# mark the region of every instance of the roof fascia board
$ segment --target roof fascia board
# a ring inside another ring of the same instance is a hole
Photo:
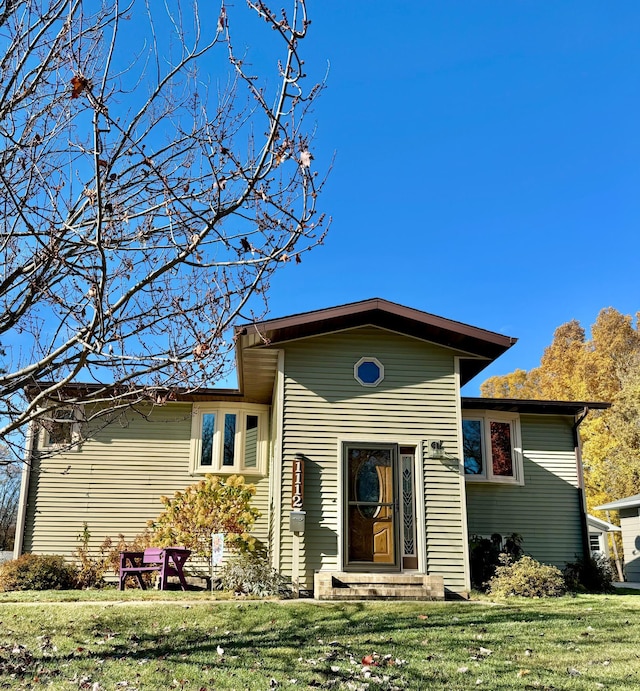
[[[320,333],[279,340],[274,344],[267,343],[263,342],[259,344],[248,346],[246,348],[254,349],[263,348],[270,348],[289,343],[332,335],[369,327],[376,328],[391,333],[418,341],[422,343],[427,343],[450,351],[455,355],[463,358],[491,362],[491,358],[471,353],[467,351],[449,346],[411,334],[381,326],[374,323],[367,323],[359,325],[326,331]]]

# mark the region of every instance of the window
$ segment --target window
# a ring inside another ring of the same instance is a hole
[[[268,407],[264,406],[244,404],[233,408],[219,407],[213,404],[195,406],[192,422],[191,446],[192,468],[194,472],[216,472],[265,474],[266,470],[267,440],[266,436]]]
[[[600,534],[594,533],[589,533],[589,538],[590,550],[592,554],[601,553]]]
[[[384,378],[384,367],[380,361],[373,357],[362,357],[354,366],[354,377],[362,386],[373,387],[377,386]]]
[[[41,419],[42,431],[42,447],[62,449],[60,448],[70,447],[70,450],[77,450],[79,441],[81,440],[81,428],[80,428],[83,412],[81,407],[75,408],[61,408],[50,412]]]
[[[523,480],[519,420],[518,415],[505,415],[486,412],[463,419],[463,447],[464,469],[467,480],[513,483],[522,484]]]

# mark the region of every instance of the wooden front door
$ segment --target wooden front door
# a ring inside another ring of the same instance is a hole
[[[397,522],[398,506],[397,502],[396,455],[395,446],[389,445],[353,445],[345,447],[345,467],[346,501],[345,512],[346,566],[355,568],[376,566],[380,569],[394,570],[398,567]]]

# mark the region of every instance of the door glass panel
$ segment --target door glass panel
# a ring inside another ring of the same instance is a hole
[[[380,478],[377,469],[377,462],[374,457],[370,457],[361,463],[356,472],[355,488],[356,498],[357,502],[366,502],[377,503],[381,501],[381,491]],[[378,506],[366,506],[358,505],[363,516],[370,518],[374,516],[379,508]]]
[[[347,449],[347,465],[346,480],[348,484],[347,497],[347,540],[348,563],[378,563],[392,566],[396,564],[395,547],[396,541],[394,459],[394,449],[387,447],[374,448],[352,447]]]

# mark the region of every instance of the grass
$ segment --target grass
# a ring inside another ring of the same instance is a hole
[[[136,602],[128,598],[140,596],[140,591],[110,592],[119,599],[96,602],[69,602],[67,593],[41,594],[55,601],[36,600],[32,592],[23,602],[0,601],[0,688],[91,689],[193,689],[197,691],[257,689],[342,689],[375,691],[381,689],[633,689],[640,688],[640,602],[637,595],[585,596],[538,601],[512,600],[506,603],[318,603],[312,602],[212,601],[209,595],[186,593],[153,594],[162,602]]]

